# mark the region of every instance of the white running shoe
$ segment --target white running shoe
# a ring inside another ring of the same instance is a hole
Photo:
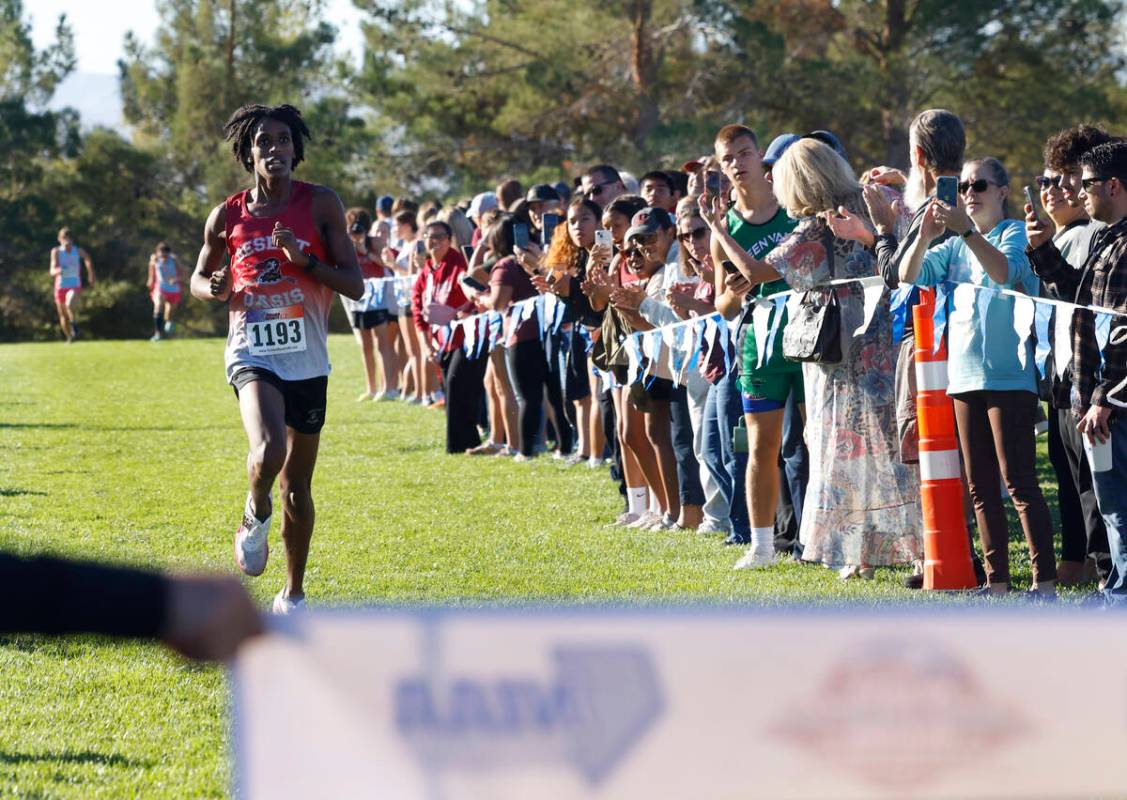
[[[586,463],[587,467],[590,469],[597,469],[603,466],[603,460],[597,457],[590,457]]]
[[[771,550],[759,549],[749,547],[742,558],[738,561],[734,568],[737,569],[759,569],[774,566],[775,562],[775,556],[772,544]]]
[[[611,526],[627,526],[639,519],[639,515],[628,511],[621,514],[612,522],[607,525]]]
[[[389,390],[379,394],[374,398],[378,402],[388,402],[398,400],[400,396],[399,390]]]
[[[372,400],[376,399],[376,395],[369,392],[365,391],[357,397],[357,402],[363,402]]]
[[[722,533],[726,534],[730,532],[729,527],[713,520],[706,518],[696,529],[697,533],[706,534]]]
[[[272,614],[280,616],[285,616],[295,612],[307,610],[305,596],[295,599],[284,597],[284,588],[275,596],[272,606]]]
[[[660,522],[662,518],[658,513],[646,510],[633,522],[625,526],[632,529],[647,529]]]
[[[175,329],[175,323],[171,320],[167,320],[164,324],[163,330],[165,334],[172,335]]]
[[[234,543],[235,560],[240,569],[249,576],[259,576],[264,572],[268,558],[268,534],[272,517],[259,521],[251,511],[251,497],[248,495],[242,520],[235,534]]]
[[[575,466],[580,464],[586,462],[587,458],[577,453],[574,453],[564,459],[565,465],[569,467]]]
[[[679,530],[680,528],[675,519],[667,514],[662,516],[660,521],[648,528],[648,530],[656,532]]]

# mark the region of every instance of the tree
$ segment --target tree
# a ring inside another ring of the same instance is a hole
[[[245,184],[245,174],[230,156],[221,137],[222,126],[237,107],[248,102],[291,103],[308,112],[310,106],[333,111],[319,115],[352,130],[350,106],[342,100],[346,73],[331,52],[336,30],[323,19],[323,0],[161,0],[158,6],[162,24],[153,48],[144,48],[132,33],[126,39],[126,57],[119,65],[125,119],[137,129],[136,143],[160,152],[172,167],[177,185],[205,206]]]

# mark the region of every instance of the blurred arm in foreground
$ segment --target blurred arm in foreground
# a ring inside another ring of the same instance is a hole
[[[90,633],[129,638],[156,638],[190,659],[218,661],[229,660],[243,641],[264,631],[261,618],[242,584],[233,577],[200,575],[166,576],[141,570],[47,557],[24,559],[0,553],[0,633],[38,633],[52,635]]]

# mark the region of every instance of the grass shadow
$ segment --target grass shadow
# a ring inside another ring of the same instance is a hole
[[[48,763],[90,765],[117,767],[151,767],[153,762],[133,759],[115,753],[107,754],[88,751],[53,753],[11,753],[0,751],[0,764]]]
[[[0,429],[27,429],[31,430],[40,429],[71,429],[79,427],[77,423],[12,423],[0,422]]]
[[[0,487],[0,497],[9,497],[30,495],[35,496],[48,496],[47,492],[35,490],[15,488],[6,488]]]

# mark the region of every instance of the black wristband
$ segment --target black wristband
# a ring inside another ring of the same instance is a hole
[[[971,238],[976,231],[976,230],[973,226],[961,234],[960,235],[962,238],[967,239]]]
[[[309,274],[321,263],[312,253],[306,253],[307,257],[309,260],[309,262],[303,271],[305,274]]]

